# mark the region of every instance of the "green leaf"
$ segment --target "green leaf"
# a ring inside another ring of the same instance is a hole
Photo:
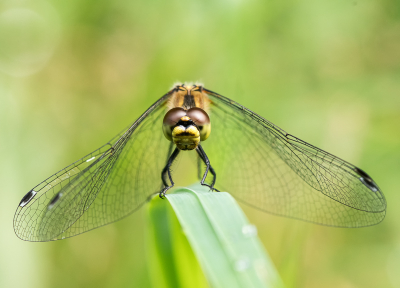
[[[154,197],[150,203],[148,211],[149,227],[149,248],[150,270],[153,287],[255,287],[284,287],[273,265],[258,239],[256,227],[250,224],[239,206],[229,193],[223,192],[210,192],[208,188],[200,185],[194,185],[189,188],[180,188],[167,195],[167,201]]]

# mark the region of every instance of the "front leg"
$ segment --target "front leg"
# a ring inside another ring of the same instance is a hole
[[[165,187],[160,191],[159,196],[159,197],[163,199],[164,198],[167,191],[168,190],[174,186],[174,183],[171,175],[171,171],[170,168],[174,161],[178,155],[180,151],[177,147],[171,155],[168,160],[166,165],[162,171],[161,175],[162,181]],[[168,184],[165,177],[166,175],[167,173],[171,184],[172,185],[168,185]]]
[[[199,144],[196,150],[199,155],[201,160],[205,163],[206,167],[206,168],[205,172],[201,181],[201,185],[209,187],[211,190],[219,192],[220,191],[214,188],[214,187],[216,180],[216,175],[215,171],[211,165],[209,160],[205,152],[200,144]],[[205,181],[208,174],[208,171],[210,171],[213,176],[213,179],[211,185],[206,184]]]

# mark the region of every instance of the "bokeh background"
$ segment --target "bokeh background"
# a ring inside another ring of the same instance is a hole
[[[287,287],[400,287],[400,3],[395,0],[276,1],[252,0],[180,1],[28,0],[2,0],[0,7],[0,287],[149,287],[148,268],[146,264],[145,208],[119,222],[67,240],[45,243],[30,243],[19,240],[14,234],[12,227],[13,214],[22,196],[45,178],[100,146],[135,119],[177,81],[201,81],[210,89],[235,100],[298,137],[357,165],[372,175],[387,197],[388,211],[386,219],[377,226],[359,229],[330,228],[278,217],[243,207],[251,222],[257,225],[259,234]]]

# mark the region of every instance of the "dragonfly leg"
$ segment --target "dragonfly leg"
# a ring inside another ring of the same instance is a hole
[[[168,168],[168,166],[165,166],[163,170],[161,175],[162,181],[164,186],[168,186],[168,184],[166,180],[166,176]],[[168,164],[168,161],[171,156],[170,156],[174,145],[173,142],[170,142],[170,143],[167,156],[166,160]],[[163,189],[163,186],[160,188]]]
[[[216,191],[218,192],[220,191],[214,188],[214,187],[216,180],[216,175],[215,171],[211,165],[209,160],[205,152],[200,144],[199,144],[196,150],[199,155],[201,159],[205,164],[206,166],[206,170],[201,181],[201,185],[209,187],[212,191]],[[206,184],[205,181],[209,171],[213,176],[212,182],[211,185]]]
[[[174,183],[171,175],[171,171],[170,168],[180,151],[177,147],[171,155],[168,160],[166,165],[162,171],[161,176],[163,183],[165,187],[163,188],[159,194],[159,197],[163,199],[167,191],[168,190],[174,186]],[[166,174],[168,174],[168,177],[170,181],[171,185],[168,185],[167,181],[166,180]]]
[[[202,179],[201,169],[202,167],[203,160],[201,156],[197,158],[197,168],[198,176],[197,174],[198,179]]]

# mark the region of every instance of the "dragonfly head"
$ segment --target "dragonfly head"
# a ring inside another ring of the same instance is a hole
[[[211,123],[208,114],[203,110],[201,108],[195,107],[186,110],[180,107],[177,107],[169,110],[166,114],[163,121],[163,130],[165,137],[169,140],[174,142],[180,150],[192,150],[196,148],[200,142],[205,140],[209,137],[211,130]]]

